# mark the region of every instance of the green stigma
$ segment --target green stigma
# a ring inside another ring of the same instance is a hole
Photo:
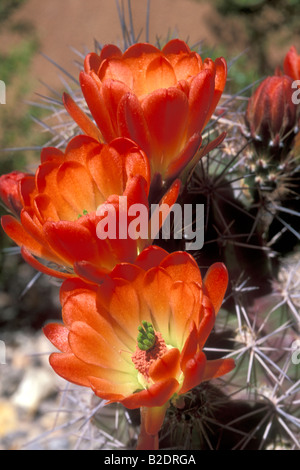
[[[140,350],[146,351],[150,349],[154,346],[156,340],[155,333],[153,327],[151,323],[146,321],[142,321],[142,326],[139,326],[138,329],[139,333],[137,337],[137,343]]]
[[[78,217],[78,219],[82,217],[83,215],[87,215],[88,213],[88,211],[84,209],[83,212],[83,214],[79,214]]]

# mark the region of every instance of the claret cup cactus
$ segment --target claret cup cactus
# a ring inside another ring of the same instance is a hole
[[[123,22],[124,47],[108,44],[96,47],[85,56],[77,78],[81,86],[68,89],[59,104],[52,100],[58,111],[48,119],[60,119],[56,137],[57,146],[50,143],[43,148],[36,170],[17,172],[0,176],[0,195],[9,213],[2,218],[3,231],[18,245],[25,260],[36,269],[60,280],[61,321],[44,325],[44,333],[57,350],[50,357],[50,365],[59,376],[77,387],[72,398],[78,402],[88,393],[92,409],[81,437],[93,428],[93,446],[97,448],[202,450],[207,449],[300,449],[300,300],[300,219],[299,164],[300,152],[299,119],[300,104],[295,101],[300,59],[294,46],[273,74],[252,87],[249,96],[231,95],[227,86],[228,67],[226,58],[211,59],[202,51],[177,38],[153,44],[136,40],[134,34],[128,35]],[[186,249],[186,234],[193,234],[201,222],[204,246]],[[152,204],[159,212],[158,234],[150,234]],[[189,217],[176,218],[175,209],[188,207]],[[141,226],[146,227],[146,236],[141,237]],[[120,203],[127,197],[126,208]],[[124,221],[132,223],[130,231]]]

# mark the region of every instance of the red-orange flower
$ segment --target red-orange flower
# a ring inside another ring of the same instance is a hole
[[[215,316],[220,307],[227,287],[228,277],[226,267],[221,263],[216,263],[210,268],[203,281],[195,260],[186,251],[169,254],[160,248],[152,246],[143,251],[134,265],[125,263],[116,266],[102,285],[89,285],[78,279],[66,280],[61,289],[62,312],[64,324],[48,324],[44,331],[49,340],[62,352],[50,355],[50,364],[58,374],[70,382],[92,388],[95,394],[109,402],[119,402],[129,409],[141,408],[142,428],[139,449],[155,445],[156,437],[164,419],[165,413],[171,399],[176,403],[176,399],[200,383],[223,375],[233,369],[235,363],[230,359],[207,360],[203,348],[215,322]]]
[[[25,259],[35,267],[48,274],[64,278],[75,274],[73,270],[81,269],[92,274],[94,266],[98,275],[112,269],[116,263],[123,261],[134,262],[140,248],[141,240],[136,240],[128,236],[122,239],[118,235],[114,238],[100,239],[97,232],[98,224],[105,214],[98,215],[97,209],[105,207],[110,203],[115,209],[117,215],[121,217],[122,209],[119,205],[119,196],[127,197],[127,210],[134,203],[144,204],[148,208],[148,195],[150,183],[150,171],[148,159],[142,150],[131,140],[124,138],[117,138],[109,144],[102,144],[88,136],[77,136],[71,140],[64,153],[56,148],[44,148],[41,154],[41,163],[34,175],[24,175],[19,182],[19,195],[13,199],[20,201],[22,208],[20,215],[20,221],[9,215],[2,217],[2,225],[6,233],[21,247]],[[32,255],[58,264],[63,270],[52,269],[39,262]],[[178,187],[171,191],[171,205],[175,202],[178,192]],[[130,223],[129,216],[126,223]]]
[[[284,67],[284,73],[289,76],[294,80],[300,80],[300,55],[298,55],[295,47],[293,46],[292,45],[285,57],[284,62],[283,69]]]
[[[146,43],[132,45],[124,53],[117,47],[112,44],[104,46],[100,54],[90,53],[85,58],[84,70],[80,75],[80,81],[83,94],[93,117],[102,134],[104,140],[108,142],[118,136],[128,137],[137,142],[149,157],[153,176],[157,171],[165,179],[176,177],[193,157],[201,144],[201,132],[210,119],[224,90],[227,74],[227,67],[224,58],[219,58],[214,61],[208,58],[203,61],[198,53],[192,52],[185,42],[175,39],[167,43],[162,50]],[[67,110],[84,132],[97,138],[98,129],[79,108],[70,96],[65,93],[64,103]],[[215,142],[215,146],[223,139],[224,135]]]

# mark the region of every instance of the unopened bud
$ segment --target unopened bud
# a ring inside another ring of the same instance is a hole
[[[292,87],[293,79],[285,75],[281,76],[275,76],[267,77],[259,86],[249,100],[246,115],[246,121],[253,138],[261,141],[263,145],[274,147],[281,146],[283,138],[296,127],[296,107],[292,99],[293,91]]]
[[[0,197],[6,206],[13,212],[17,215],[19,215],[23,206],[21,200],[19,189],[19,184],[22,179],[29,175],[19,171],[13,171],[13,172],[0,176]]]

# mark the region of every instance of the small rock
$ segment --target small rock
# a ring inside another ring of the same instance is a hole
[[[10,403],[7,401],[4,400],[0,401],[0,437],[3,437],[9,433],[14,431],[18,426],[18,420],[17,413],[14,406]]]
[[[53,378],[53,374],[41,368],[32,368],[26,372],[18,388],[12,398],[12,403],[17,406],[33,414],[38,408],[42,400],[51,395],[56,389],[56,385]]]

